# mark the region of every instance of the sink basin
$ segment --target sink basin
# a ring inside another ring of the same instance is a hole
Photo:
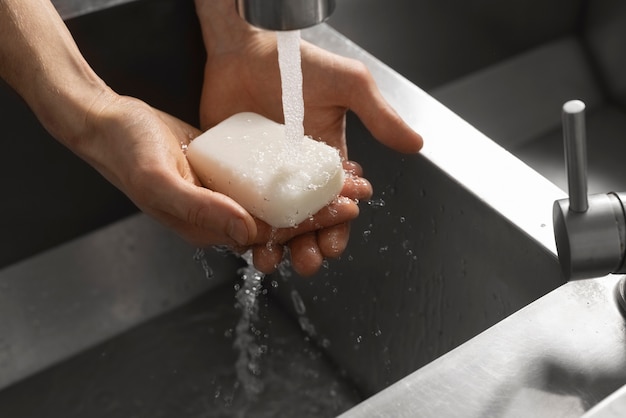
[[[262,374],[258,376],[242,371],[237,348],[241,309],[235,305],[236,261],[222,256],[205,258],[214,268],[215,277],[207,279],[200,264],[193,262],[194,249],[181,244],[177,238],[140,214],[2,271],[2,315],[14,319],[1,324],[0,365],[3,369],[0,396],[0,415],[7,417],[123,417],[288,416],[334,416],[357,403],[361,398],[350,383],[337,372],[321,351],[304,339],[297,325],[263,294],[259,295],[259,320],[255,322],[263,334],[251,337],[264,352],[258,362]],[[103,251],[114,255],[120,264],[110,268],[110,260],[101,257]],[[59,261],[81,264],[83,268],[64,268]],[[124,249],[112,252],[107,246],[121,244]],[[145,244],[155,239],[159,242],[155,246]]]
[[[242,369],[235,343],[237,326],[245,315],[235,302],[235,286],[240,287],[241,260],[206,249],[206,258],[137,211],[105,182],[79,174],[90,170],[79,163],[67,167],[63,183],[51,187],[18,217],[23,188],[8,188],[7,216],[17,220],[6,237],[18,237],[18,231],[42,231],[34,244],[27,239],[15,240],[0,276],[0,412],[2,416],[106,416],[339,416],[579,416],[626,383],[623,320],[612,296],[617,276],[564,284],[557,260],[551,221],[552,201],[566,197],[561,189],[426,92],[325,24],[304,31],[302,37],[331,51],[361,60],[368,66],[386,98],[426,140],[422,154],[402,156],[379,145],[352,114],[347,129],[351,158],[361,163],[376,192],[371,202],[361,204],[361,214],[352,227],[350,245],[340,259],[330,261],[314,278],[302,279],[287,269],[265,278],[253,338],[262,348],[260,375]],[[140,0],[114,7],[108,1],[89,1],[89,14],[76,13],[83,5],[69,1],[57,2],[86,57],[116,90],[139,97],[195,124],[204,57],[192,1]],[[12,110],[11,129],[46,143],[52,142],[7,89],[0,91],[0,107]],[[41,154],[31,139],[32,154],[11,156],[9,163],[23,166],[30,156],[41,161],[26,177],[33,184],[59,161],[73,161],[63,149]],[[79,190],[101,198],[107,206],[81,206]],[[46,218],[34,216],[44,200],[51,208]],[[255,396],[254,382],[265,384],[262,394]]]

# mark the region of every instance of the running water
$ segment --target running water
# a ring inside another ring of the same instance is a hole
[[[285,135],[290,149],[293,149],[304,136],[303,121],[304,117],[303,82],[301,66],[300,41],[300,30],[293,31],[276,31],[279,67],[281,78],[283,112],[285,121]]]
[[[247,252],[242,257],[247,262],[247,266],[241,269],[243,284],[237,290],[236,298],[237,304],[241,311],[241,317],[235,329],[235,337],[234,346],[239,352],[236,368],[238,379],[248,397],[253,399],[263,392],[264,385],[261,377],[260,362],[262,356],[268,348],[255,342],[255,323],[258,319],[258,302],[257,298],[262,290],[262,280],[264,275],[254,268],[251,252]],[[302,77],[300,47],[300,31],[276,32],[279,66],[281,78],[282,96],[287,152],[294,154],[296,147],[301,141],[304,136],[304,104],[302,86]],[[300,322],[303,329],[310,333],[314,333],[312,324],[308,323],[303,311],[299,311]],[[296,309],[304,306],[300,298],[300,303],[296,305]]]
[[[249,251],[241,256],[248,264],[240,270],[244,282],[237,289],[236,297],[237,305],[241,311],[241,316],[235,330],[234,347],[238,350],[239,354],[235,367],[238,380],[249,399],[253,399],[263,391],[264,386],[260,376],[260,358],[267,351],[267,346],[256,344],[256,328],[255,323],[258,319],[258,297],[262,291],[262,280],[264,275],[255,268],[252,261],[252,253]]]

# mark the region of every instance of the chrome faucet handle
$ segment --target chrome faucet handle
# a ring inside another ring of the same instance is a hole
[[[603,276],[609,273],[625,273],[624,258],[626,243],[626,214],[624,206],[626,199],[626,193],[617,193],[613,192],[587,195],[587,169],[585,119],[585,104],[579,100],[571,100],[563,105],[562,118],[564,142],[568,182],[569,199],[562,199],[554,202],[553,209],[554,230],[559,260],[564,276],[568,279],[576,279]]]
[[[335,0],[235,0],[238,13],[243,18],[249,23],[257,27],[268,30],[280,31],[297,30],[313,26],[323,22],[331,15],[335,7]]]
[[[588,209],[587,186],[587,162],[585,114],[585,104],[579,100],[572,100],[565,103],[562,110],[562,125],[564,141],[564,147],[568,182],[569,202],[569,210],[579,213],[585,213]]]

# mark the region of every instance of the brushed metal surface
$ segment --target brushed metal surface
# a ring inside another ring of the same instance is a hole
[[[102,10],[115,6],[133,2],[138,0],[51,0],[60,15],[64,19],[68,19],[78,17],[89,13],[93,13]]]
[[[328,26],[324,24],[303,32],[305,39],[333,51],[365,62],[386,98],[425,139],[425,148],[420,156],[401,156],[378,145],[355,119],[350,117],[348,131],[352,158],[362,163],[375,188],[373,204],[364,204],[360,218],[353,225],[351,243],[344,256],[308,282],[292,276],[282,281],[275,297],[292,307],[292,290],[297,290],[307,311],[308,330],[365,395],[374,395],[344,416],[528,416],[578,416],[626,382],[623,320],[613,300],[613,289],[618,277],[587,280],[562,285],[552,233],[551,204],[566,194],[424,92]],[[0,282],[7,303],[1,303],[2,317],[20,318],[4,324],[1,366],[9,372],[5,385],[161,312],[173,292],[180,303],[208,286],[197,265],[187,264],[193,253],[140,215],[106,237],[96,234],[2,271]],[[177,279],[183,264],[190,270],[186,287]],[[233,274],[236,267],[224,265],[222,278]],[[177,254],[170,261],[162,254]]]
[[[213,271],[212,279],[207,279],[201,265],[193,260],[195,249],[145,215],[139,214],[130,217],[90,234],[0,270],[0,318],[5,319],[0,322],[0,389],[124,331],[157,315],[179,306],[209,289],[234,278],[239,262],[216,253],[207,252],[207,262]]]

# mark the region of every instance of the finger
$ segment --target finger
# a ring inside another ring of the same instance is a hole
[[[322,265],[323,261],[322,252],[318,246],[316,233],[310,232],[299,236],[290,241],[289,245],[291,256],[291,260],[292,268],[299,274],[306,277],[312,275],[318,271]]]
[[[363,171],[362,167],[358,162],[350,160],[344,160],[342,163],[344,170],[349,174],[353,176],[362,177],[363,175]]]
[[[283,245],[269,243],[265,245],[257,245],[253,247],[253,262],[255,267],[261,272],[265,274],[271,274],[276,270],[283,257]]]
[[[279,244],[284,243],[299,235],[314,231],[331,226],[350,221],[358,217],[359,211],[358,205],[348,197],[340,196],[313,216],[305,220],[295,227],[291,228],[282,228],[276,229],[262,222],[257,222],[257,233],[255,243],[260,244],[271,241]]]
[[[320,249],[323,257],[328,258],[338,258],[345,250],[347,246],[350,232],[350,223],[344,223],[317,231],[317,236],[318,246]]]
[[[348,174],[345,179],[343,188],[340,195],[356,200],[369,200],[373,193],[373,189],[369,181],[364,178]]]
[[[354,66],[353,75],[356,85],[347,86],[352,89],[350,90],[348,107],[353,110],[376,139],[392,149],[405,153],[416,153],[422,148],[423,140],[421,136],[408,126],[383,97],[378,88],[373,78],[365,66],[359,63]]]
[[[210,245],[222,245],[245,246],[253,242],[257,233],[256,224],[252,216],[233,200],[224,195],[205,188],[196,186],[181,179],[178,187],[163,187],[158,189],[162,191],[169,190],[177,190],[175,197],[170,191],[165,197],[161,191],[161,196],[157,198],[166,204],[164,211],[169,213],[182,222],[187,224],[189,228],[197,230],[197,234],[206,233],[211,239]]]

